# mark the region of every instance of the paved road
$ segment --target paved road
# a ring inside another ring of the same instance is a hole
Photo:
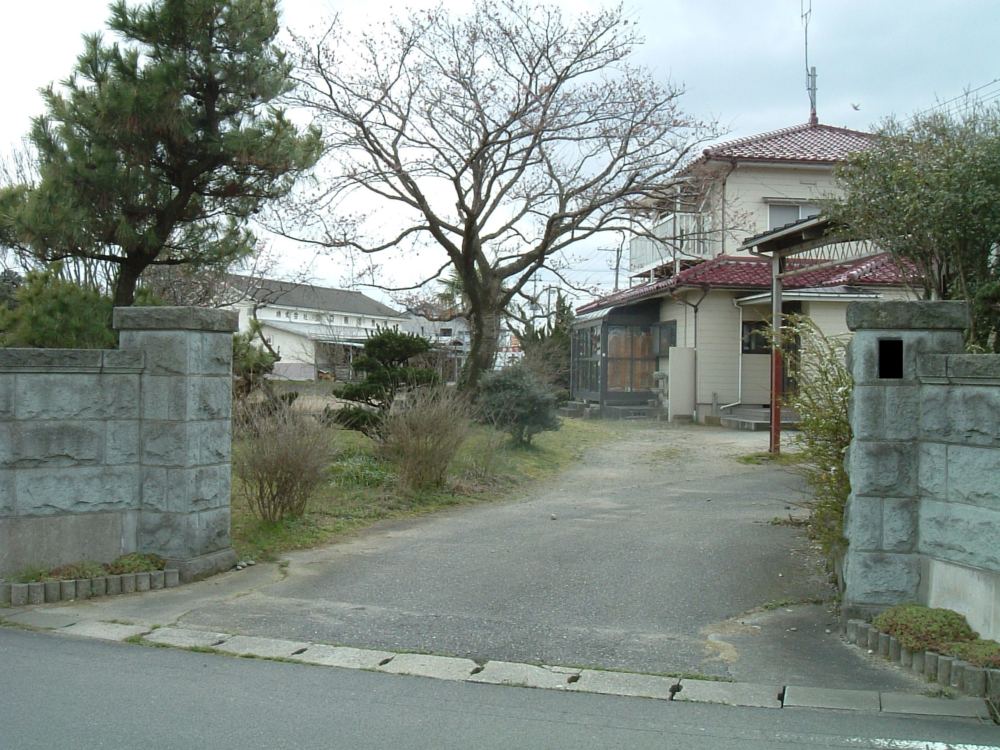
[[[972,721],[794,709],[753,709],[503,687],[290,664],[100,642],[0,629],[0,661],[4,670],[4,686],[0,693],[0,747],[11,750],[138,748],[161,750],[274,748],[278,750],[404,748],[446,750],[530,748],[589,750],[612,748],[671,750],[789,750],[793,748],[852,748],[856,750],[996,750],[997,728]]]
[[[766,448],[766,435],[697,427],[679,428],[647,423],[624,429],[622,436],[549,485],[514,503],[476,507],[380,528],[346,544],[293,556],[287,578],[238,597],[198,606],[179,620],[183,625],[400,651],[409,650],[490,659],[661,672],[689,672],[771,682],[893,689],[913,687],[907,677],[871,664],[839,642],[828,607],[783,608],[747,620],[739,614],[768,603],[830,596],[812,548],[800,529],[769,523],[776,517],[787,517],[804,494],[802,478],[780,467],[745,465],[735,457]]]

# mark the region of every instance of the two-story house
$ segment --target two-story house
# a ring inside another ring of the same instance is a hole
[[[813,122],[711,146],[679,172],[677,187],[648,209],[657,215],[652,238],[638,237],[631,240],[629,267],[634,286],[579,307],[573,335],[573,398],[613,409],[639,410],[663,402],[670,417],[712,421],[741,408],[763,409],[769,402],[769,349],[764,329],[771,310],[769,261],[740,250],[744,238],[819,214],[822,200],[837,195],[834,168],[851,153],[869,147],[874,135]],[[846,334],[846,306],[852,299],[908,296],[905,276],[888,257],[873,254],[869,246],[859,242],[855,248],[839,246],[834,266],[815,254],[795,261],[824,267],[790,281],[783,297],[784,311],[809,315],[826,335]]]

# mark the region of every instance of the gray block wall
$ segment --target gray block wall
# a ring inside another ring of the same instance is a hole
[[[121,335],[118,351],[0,349],[0,577],[31,567],[49,567],[82,560],[106,561],[124,553],[138,551],[159,553],[179,567],[185,580],[229,566],[234,557],[229,541],[231,366],[232,338],[237,314],[198,308],[116,308],[114,322]]]
[[[844,565],[845,607],[849,613],[867,615],[899,602],[915,601],[965,612],[972,626],[993,637],[1000,635],[1000,355],[964,355],[963,332],[969,320],[965,304],[957,302],[863,302],[849,307],[848,324],[855,331],[849,362],[855,382],[851,411],[853,439],[847,458],[852,488],[844,522],[849,545]],[[887,369],[879,358],[900,359]]]

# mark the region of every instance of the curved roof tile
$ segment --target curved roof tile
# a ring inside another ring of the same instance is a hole
[[[842,161],[851,153],[868,149],[874,144],[876,136],[870,133],[820,124],[808,123],[724,142],[704,149],[698,163],[713,159],[745,161],[780,161],[826,163],[834,163]]]
[[[769,259],[755,256],[731,256],[723,255],[687,268],[675,276],[631,287],[582,306],[576,310],[581,314],[609,307],[634,303],[645,299],[666,295],[681,288],[702,287],[756,291],[770,290],[771,285],[771,268]],[[873,256],[845,261],[836,265],[805,272],[787,279],[784,285],[786,289],[834,287],[847,285],[868,286],[903,286],[912,281],[915,271],[912,266],[900,267],[888,252]],[[803,268],[827,262],[820,259],[788,258],[788,268]]]

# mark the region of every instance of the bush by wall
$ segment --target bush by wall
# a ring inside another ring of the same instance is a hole
[[[234,476],[239,480],[235,489],[241,493],[251,511],[260,519],[271,522],[304,515],[311,495],[323,479],[333,455],[328,429],[309,416],[295,412],[290,407],[276,408],[263,411],[257,410],[233,421],[242,427],[235,444],[232,464]]]
[[[804,471],[813,493],[809,526],[810,535],[820,543],[825,554],[832,560],[841,554],[846,545],[844,534],[844,511],[850,491],[850,481],[844,461],[852,436],[849,413],[853,381],[846,365],[847,338],[826,337],[809,317],[789,316],[783,336],[783,350],[787,366],[794,376],[797,388],[786,400],[799,416],[799,446],[802,452]]]

